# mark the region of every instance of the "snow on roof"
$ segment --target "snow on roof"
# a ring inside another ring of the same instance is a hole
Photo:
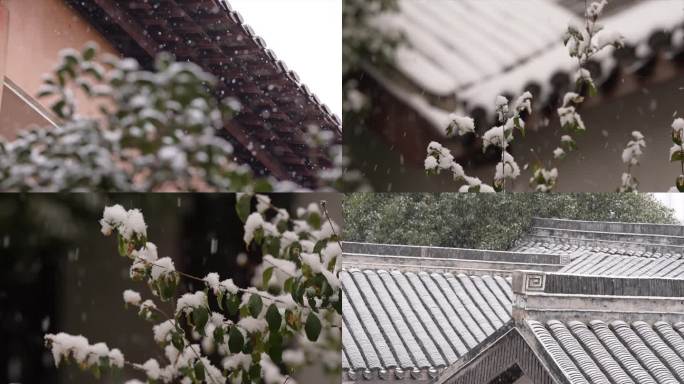
[[[678,300],[684,290],[684,259],[679,251],[684,243],[684,226],[674,225],[534,218],[531,229],[522,239],[534,237],[536,242],[548,247],[515,246],[516,252],[350,242],[343,243],[343,270],[340,274],[343,290],[343,356],[344,381],[384,380],[425,381],[439,376],[448,382],[468,368],[469,363],[488,353],[488,345],[499,342],[500,331],[512,326],[533,338],[544,353],[539,358],[556,367],[551,370],[565,376],[572,383],[604,382],[609,383],[625,383],[621,372],[604,368],[616,366],[637,377],[680,378],[684,365],[671,365],[684,357],[684,324],[671,321],[684,317],[668,300]],[[523,267],[524,271],[513,272],[513,279],[469,269],[478,262],[503,263],[507,256],[509,265],[537,263],[557,264],[556,269],[543,270]],[[620,339],[626,350],[611,342],[605,345],[605,353],[596,344],[577,349],[578,343],[589,343],[594,337],[603,342]],[[646,347],[666,364],[665,371],[653,361],[645,364],[651,357],[637,352]],[[420,270],[405,268],[404,258],[426,261]],[[511,326],[516,309],[525,311],[525,321]],[[648,305],[656,305],[674,312],[664,317]],[[436,272],[435,266],[449,266],[458,272]],[[530,296],[519,301],[527,306],[515,309],[516,295]],[[366,267],[366,263],[384,263],[382,267]],[[574,300],[588,295],[597,297],[591,300]],[[679,348],[675,357],[666,348]],[[489,371],[497,368],[477,366]],[[595,300],[608,300],[603,305]]]
[[[409,45],[398,50],[396,64],[400,71],[415,82],[418,86],[435,95],[450,95],[469,85],[498,74],[554,44],[559,42],[569,20],[578,20],[575,15],[554,3],[543,0],[513,0],[502,2],[470,0],[454,1],[427,1],[399,0],[400,12],[396,14],[387,14],[378,19],[379,26],[387,30],[398,30],[407,38]]]
[[[336,143],[341,143],[342,138],[340,118],[332,113],[300,80],[297,74],[288,68],[244,20],[238,11],[232,8],[227,0],[194,0],[163,2],[102,0],[95,1],[64,0],[77,10],[117,48],[126,56],[135,58],[145,65],[151,64],[153,57],[162,50],[173,53],[179,61],[193,61],[220,80],[216,92],[221,97],[234,97],[241,103],[240,112],[226,125],[227,137],[235,145],[236,157],[244,163],[248,163],[258,174],[271,174],[281,179],[295,181],[305,187],[314,188],[318,186],[318,171],[332,167],[333,160],[327,152],[327,148],[321,148],[302,154],[302,148],[306,148],[308,126],[313,125],[332,133]]]
[[[343,290],[343,367],[349,380],[377,379],[408,380],[428,380],[435,377],[439,370],[451,364],[487,338],[511,319],[511,301],[513,297],[509,279],[496,276],[472,276],[422,272],[418,273],[393,271],[348,269],[340,272]]]
[[[511,250],[519,252],[552,253],[567,255],[573,260],[590,255],[612,255],[648,258],[674,257],[681,258],[684,254],[684,226],[674,225],[602,222],[597,222],[535,218],[531,228],[515,245]]]
[[[661,321],[649,324],[643,321],[628,322],[620,321],[605,322],[598,319],[588,322],[550,320],[544,323],[528,319],[527,326],[532,330],[534,335],[570,383],[647,383],[684,382],[684,324]]]
[[[491,115],[496,96],[505,93],[513,95],[521,94],[531,83],[541,87],[540,99],[545,100],[553,91],[549,81],[557,72],[574,73],[578,62],[570,57],[561,40],[568,24],[582,22],[581,18],[558,3],[542,0],[528,0],[490,1],[466,0],[424,1],[400,0],[400,13],[380,16],[377,23],[386,30],[400,30],[409,44],[398,48],[395,66],[399,73],[424,92],[403,91],[383,85],[393,94],[406,101],[421,114],[440,132],[445,128],[433,117],[439,114],[424,93],[437,97],[457,97],[468,111],[481,107]],[[620,8],[618,12],[602,18],[601,24],[624,35],[626,44],[636,48],[637,55],[649,54],[648,41],[652,34],[660,30],[670,31],[678,29],[684,20],[684,7],[680,0],[640,1]],[[605,75],[617,65],[612,48],[607,48],[595,57]],[[420,103],[415,97],[423,99]]]

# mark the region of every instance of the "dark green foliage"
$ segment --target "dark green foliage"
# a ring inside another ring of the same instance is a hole
[[[432,194],[386,194],[357,193],[347,195],[343,204],[345,220],[345,240],[354,241],[491,249],[506,249],[530,227],[532,217],[542,217],[586,220],[658,223],[676,223],[672,210],[665,207],[646,194],[621,194],[607,193],[581,194],[549,194],[531,193],[509,194],[462,194],[454,193]]]

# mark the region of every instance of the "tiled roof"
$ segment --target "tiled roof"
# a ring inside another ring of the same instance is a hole
[[[562,255],[539,253],[483,250],[426,246],[418,246],[348,242],[343,242],[342,246],[344,254],[342,265],[349,268],[398,270],[417,272],[423,271],[443,273],[489,275],[495,275],[505,277],[510,276],[513,271],[524,269],[533,269],[543,271],[556,271],[568,262]]]
[[[440,96],[449,96],[474,84],[497,75],[558,43],[565,30],[568,21],[577,19],[572,13],[553,3],[545,0],[511,0],[504,2],[471,0],[420,2],[412,0],[399,0],[400,12],[382,16],[378,24],[385,28],[401,30],[410,44],[397,49],[395,66],[419,87],[432,94]]]
[[[242,106],[241,112],[225,125],[225,136],[235,145],[237,158],[253,167],[257,173],[271,174],[281,179],[295,181],[306,187],[316,188],[317,173],[322,169],[330,168],[332,161],[325,147],[311,152],[306,143],[306,132],[310,124],[333,133],[339,144],[341,140],[341,121],[300,81],[296,73],[288,68],[242,18],[225,0],[166,0],[154,2],[142,1],[100,0],[87,1],[64,0],[77,10],[121,52],[149,66],[154,56],[161,51],[173,53],[177,59],[193,61],[219,79],[218,96],[224,98],[229,96],[237,98]]]
[[[344,242],[341,278],[343,289],[343,381],[429,381],[437,377],[438,382],[457,383],[490,382],[514,365],[519,368],[504,373],[505,377],[516,377],[521,369],[537,383],[631,383],[648,383],[639,379],[648,375],[662,379],[682,371],[676,360],[663,345],[684,351],[684,341],[678,341],[684,331],[684,312],[681,308],[681,299],[684,295],[684,259],[681,254],[684,226],[672,225],[598,222],[534,218],[530,229],[511,252],[438,247]],[[649,355],[653,354],[668,371],[661,369]],[[623,343],[623,350],[613,340]]]
[[[454,362],[484,340],[511,319],[511,301],[513,297],[509,280],[496,276],[472,276],[422,272],[418,273],[394,271],[349,269],[340,273],[343,290],[343,367],[348,380],[380,378],[387,379],[428,379],[434,377],[440,370]]]
[[[557,273],[541,273],[533,271],[521,271],[514,275],[512,285],[514,296],[512,307],[513,328],[508,334],[528,347],[516,347],[522,352],[513,358],[501,358],[501,349],[511,348],[511,341],[504,338],[490,338],[476,348],[477,353],[472,353],[445,370],[438,380],[439,383],[470,383],[469,379],[477,375],[486,378],[485,382],[501,382],[502,376],[510,375],[510,365],[526,366],[514,379],[524,375],[535,382],[573,384],[684,383],[684,313],[681,309],[681,298],[684,293],[684,280],[656,278],[624,278],[585,276]],[[530,362],[530,358],[537,359],[539,363]]]
[[[609,323],[599,320],[587,322],[550,320],[544,323],[528,319],[527,324],[548,354],[561,369],[570,384],[592,383],[601,384],[606,383],[625,384],[632,383],[647,384],[684,382],[684,323],[672,323],[659,321],[652,324],[642,321],[627,323],[623,321],[613,321]]]
[[[680,254],[674,255],[666,255],[650,257],[617,255],[602,253],[596,253],[584,256],[575,259],[561,269],[559,272],[588,275],[615,276],[670,277],[671,278],[684,278],[684,260]]]
[[[559,219],[547,219],[535,218],[529,231],[520,239],[516,243],[511,250],[519,252],[552,253],[567,255],[572,259],[599,254],[603,254],[654,258],[679,256],[684,254],[684,226],[678,225],[580,221]]]
[[[398,49],[395,65],[397,73],[382,73],[373,69],[368,70],[389,92],[420,114],[438,133],[444,133],[451,111],[483,119],[483,124],[493,121],[495,96],[503,94],[513,98],[530,89],[535,95],[535,110],[550,104],[555,111],[558,97],[563,94],[577,69],[577,61],[570,57],[562,43],[562,37],[569,23],[579,23],[582,18],[556,2],[541,0],[480,1],[476,0],[424,1],[402,0],[399,15],[383,17],[382,22],[388,26],[397,26],[406,36],[410,46]],[[670,59],[680,57],[684,48],[681,2],[677,0],[631,1],[626,5],[606,14],[600,23],[625,35],[626,48],[617,51],[609,48],[596,55],[590,66],[599,87],[609,89],[615,85],[615,74],[650,74],[649,70],[659,57]]]

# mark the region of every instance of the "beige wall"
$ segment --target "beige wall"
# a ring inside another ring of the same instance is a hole
[[[41,84],[41,75],[50,72],[58,60],[59,51],[68,47],[80,49],[89,41],[95,41],[101,48],[101,52],[115,53],[114,48],[85,20],[61,0],[0,0],[0,4],[9,12],[9,26],[8,43],[5,57],[6,63],[6,71],[5,76],[11,80],[29,96],[34,97]],[[93,115],[97,110],[87,99],[84,95],[78,94],[77,100],[80,115]],[[47,102],[43,100],[38,100],[46,107]]]

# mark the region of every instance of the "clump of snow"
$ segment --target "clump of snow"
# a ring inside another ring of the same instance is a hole
[[[110,365],[113,366],[120,368],[123,368],[125,361],[124,357],[122,353],[119,349],[114,348],[109,351],[108,356]]]
[[[338,290],[340,287],[340,281],[338,277],[332,272],[331,272],[326,269],[322,269],[321,272],[326,279],[329,284],[334,290]]]
[[[107,358],[111,366],[122,368],[124,364],[124,357],[120,350],[116,349],[109,350],[105,343],[98,343],[90,346],[88,339],[80,335],[76,336],[64,333],[50,334],[45,335],[45,340],[49,343],[56,366],[64,359],[71,357],[78,363],[87,366],[99,366],[101,358]]]
[[[221,289],[226,291],[232,294],[237,294],[239,291],[239,286],[235,285],[232,279],[225,279],[227,280],[223,280],[220,284]]]
[[[462,136],[468,133],[473,133],[475,128],[474,120],[472,118],[468,117],[459,116],[455,114],[450,114],[449,117],[450,121],[451,121],[447,128],[447,135],[457,135]]]
[[[127,212],[127,216],[122,228],[121,231],[122,236],[126,239],[131,239],[133,235],[140,235],[146,238],[146,225],[142,213],[137,209],[132,209]]]
[[[270,255],[266,255],[263,257],[263,261],[270,265],[271,265],[290,276],[295,276],[297,272],[297,267],[293,262],[286,260],[276,258]]]
[[[143,316],[144,319],[148,320],[151,318],[152,314],[157,308],[154,302],[150,299],[146,300],[140,304],[139,315]]]
[[[564,157],[565,157],[566,153],[565,150],[559,147],[558,147],[552,151],[555,159],[560,159]]]
[[[131,253],[131,257],[141,259],[148,262],[155,262],[158,258],[158,253],[157,248],[155,244],[150,242],[147,242],[144,247],[138,250],[135,250]]]
[[[520,174],[520,169],[518,165],[515,161],[512,155],[507,152],[503,152],[503,161],[498,163],[496,167],[495,176],[495,180],[512,179],[516,179]]]
[[[485,150],[492,145],[498,147],[503,147],[504,142],[507,143],[512,140],[512,135],[508,134],[508,130],[503,126],[499,126],[497,127],[493,127],[484,133],[482,137],[483,143],[483,150]],[[506,137],[506,139],[503,138]]]
[[[268,326],[268,324],[265,319],[249,317],[245,317],[238,321],[237,326],[242,329],[249,333],[264,332]]]
[[[263,218],[260,213],[254,212],[249,215],[244,225],[244,235],[243,239],[247,245],[253,240],[255,231],[263,226],[264,222]]]
[[[171,275],[175,273],[175,267],[172,259],[168,257],[164,257],[159,259],[152,264],[151,274],[152,280],[156,280],[167,275]]]
[[[223,374],[219,369],[212,365],[210,361],[205,357],[201,357],[200,360],[205,370],[205,381],[209,384],[222,384],[226,383],[226,379]]]
[[[310,267],[313,273],[320,273],[323,268],[320,258],[318,254],[302,252],[300,255],[302,262]]]
[[[604,8],[607,4],[607,0],[602,0],[598,1],[595,1],[590,4],[587,9],[587,15],[592,18],[596,18],[596,17],[600,16]]]
[[[558,170],[555,168],[548,170],[544,168],[540,168],[535,170],[531,179],[530,180],[530,184],[535,184],[535,191],[540,192],[550,192],[555,185],[558,177]]]
[[[261,194],[257,194],[256,197],[257,204],[256,206],[257,212],[264,214],[263,213],[265,212],[269,209],[271,205],[271,201],[270,197]]]
[[[291,382],[295,381],[291,379],[287,379],[280,373],[280,369],[275,365],[267,354],[262,353],[261,358],[261,375],[265,384],[280,384],[286,381]]]
[[[124,303],[136,306],[138,306],[142,300],[141,295],[137,292],[133,290],[128,289],[123,292]]]
[[[202,291],[198,291],[194,293],[187,293],[182,296],[177,302],[176,310],[176,314],[180,314],[182,312],[187,314],[192,312],[195,309],[202,307],[208,307],[208,303],[206,294]]]
[[[285,364],[289,366],[297,366],[302,365],[305,361],[305,356],[303,351],[301,350],[288,349],[288,350],[283,351],[282,355],[282,359]]]
[[[638,131],[633,131],[632,134],[633,139],[629,141],[626,147],[623,151],[622,155],[622,159],[623,163],[630,165],[636,165],[639,163],[639,159],[643,152],[642,150],[646,145],[644,140],[644,136]]]
[[[528,91],[526,91],[516,100],[515,104],[515,108],[518,113],[525,111],[528,113],[532,113],[532,108],[531,103],[533,95]]]
[[[209,288],[217,295],[220,293],[220,279],[218,273],[213,272],[208,274],[203,279]]]
[[[123,238],[130,241],[134,235],[141,237],[146,237],[146,226],[143,215],[138,209],[134,209],[127,211],[119,204],[109,207],[105,207],[103,214],[103,218],[100,221],[101,227],[101,232],[105,235],[110,235],[113,229],[117,229]]]
[[[163,344],[171,341],[172,332],[175,328],[175,322],[171,320],[168,320],[153,326],[154,340],[158,343]]]
[[[684,118],[678,118],[673,121],[672,126],[673,130],[674,130],[677,132],[682,132],[684,129]]]
[[[241,352],[225,357],[222,361],[222,365],[224,369],[231,371],[238,369],[248,371],[250,367],[252,362],[252,358],[250,354],[245,354]]]
[[[342,250],[338,242],[328,242],[325,247],[321,250],[321,254],[323,257],[323,263],[327,266],[330,261],[335,257],[339,258],[342,254]]]
[[[427,170],[433,170],[437,168],[438,164],[438,162],[436,158],[432,156],[427,156],[424,162],[424,168]]]
[[[476,191],[484,193],[494,193],[496,192],[494,188],[486,184],[482,183],[479,178],[466,176],[465,175],[464,180],[467,184],[460,187],[458,192],[465,193],[473,191]]]
[[[620,47],[624,45],[624,37],[618,32],[604,29],[598,32],[595,38],[597,49],[600,50],[608,46],[613,46]]]
[[[123,224],[126,219],[127,213],[125,209],[119,204],[109,207],[105,207],[103,214],[103,217],[100,222],[102,228],[101,230],[104,235],[110,235],[113,228],[117,227]]]
[[[161,369],[159,364],[157,360],[153,358],[151,358],[140,366],[144,371],[149,379],[154,380],[158,380],[161,375]]]

